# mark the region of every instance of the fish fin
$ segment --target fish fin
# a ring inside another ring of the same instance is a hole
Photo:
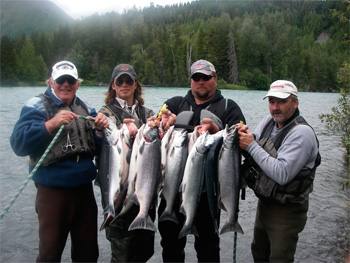
[[[113,205],[109,204],[105,207],[103,214],[109,214],[113,217],[115,217],[115,211]]]
[[[183,205],[181,205],[179,211],[181,213],[184,215],[186,215],[185,209],[184,209]]]
[[[156,232],[157,231],[155,226],[150,216],[146,217],[147,218],[138,217],[138,215],[130,225],[128,230],[131,231],[131,230],[142,229],[148,230]]]
[[[187,235],[192,234],[198,237],[198,235],[199,237],[198,232],[194,224],[192,227],[189,227],[185,225],[182,229],[179,234],[178,239],[180,239],[187,236]]]
[[[145,145],[145,141],[142,141],[141,146],[140,144],[138,154],[142,154],[144,150]]]
[[[179,224],[177,217],[175,213],[175,211],[170,212],[165,210],[162,214],[159,219],[159,222],[168,221],[174,222],[175,224]]]
[[[135,204],[139,206],[140,205],[137,197],[136,193],[134,193],[131,198],[131,201],[135,203]]]
[[[108,213],[105,219],[100,228],[100,232],[101,231],[105,228],[109,226],[112,222],[114,218],[113,217],[110,213]]]
[[[238,222],[238,220],[234,223],[233,224],[227,221],[224,224],[220,232],[220,235],[227,232],[237,232],[243,234],[244,234],[244,232],[242,228]]]
[[[129,165],[131,161],[131,157],[132,151],[131,150],[128,150],[126,157],[126,161]]]
[[[118,145],[116,146],[119,154],[123,151],[122,150],[120,146]]]
[[[224,205],[221,200],[220,198],[219,201],[219,208],[227,212],[227,211]]]

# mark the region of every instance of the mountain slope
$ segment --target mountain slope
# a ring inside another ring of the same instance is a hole
[[[47,0],[27,0],[23,1],[17,0],[1,0],[0,6],[1,14],[1,21],[0,25],[1,31],[1,35],[7,35],[11,37],[24,33],[29,34],[33,32],[43,32],[57,28],[60,25],[65,25],[74,21],[74,20],[60,8],[53,3]]]

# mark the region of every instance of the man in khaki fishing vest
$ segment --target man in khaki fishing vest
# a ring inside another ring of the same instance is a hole
[[[291,81],[279,80],[272,83],[269,91],[264,98],[268,98],[270,114],[259,123],[253,135],[246,125],[242,125],[238,128],[240,148],[246,152],[243,168],[243,174],[249,187],[253,189],[259,199],[257,209],[254,230],[254,237],[251,248],[253,256],[255,262],[293,262],[299,234],[304,228],[306,223],[309,204],[309,194],[312,190],[315,171],[320,162],[317,138],[313,130],[299,114],[298,106],[299,104],[297,88]]]
[[[52,73],[45,93],[33,98],[26,102],[21,111],[20,117],[15,126],[10,139],[11,145],[15,153],[20,156],[30,156],[30,173],[38,162],[42,162],[32,178],[37,189],[37,194],[35,206],[39,222],[39,254],[36,262],[60,262],[69,233],[71,237],[71,257],[73,262],[96,262],[99,254],[97,240],[97,207],[94,195],[92,183],[96,176],[96,168],[93,162],[97,147],[101,142],[102,130],[109,126],[106,117],[102,114],[97,114],[95,110],[75,96],[79,86],[78,72],[74,64],[68,61],[62,61],[55,64],[52,69]],[[61,132],[52,146],[50,144],[57,132]],[[45,158],[41,159],[46,149],[50,150]],[[94,121],[86,120],[86,116],[95,117]],[[63,126],[63,130],[59,130]]]

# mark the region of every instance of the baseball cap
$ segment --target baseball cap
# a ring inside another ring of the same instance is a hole
[[[60,77],[64,75],[69,75],[75,78],[76,79],[78,79],[78,73],[76,68],[74,64],[68,61],[61,61],[57,63],[52,67],[52,72],[51,77],[52,75],[53,80],[55,80]]]
[[[126,74],[130,76],[132,80],[135,80],[136,76],[137,77],[136,73],[134,69],[131,65],[127,64],[118,64],[114,69],[112,75],[112,79],[116,79],[120,77],[121,75]]]
[[[201,59],[193,63],[191,67],[191,76],[196,73],[201,73],[207,75],[211,75],[212,73],[216,73],[216,72],[215,68],[213,64],[206,60]]]
[[[288,98],[291,94],[298,96],[298,92],[297,88],[292,82],[285,80],[277,80],[270,85],[270,89],[264,99],[267,97],[276,97],[282,99]]]

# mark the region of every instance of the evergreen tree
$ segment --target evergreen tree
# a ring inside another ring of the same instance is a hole
[[[0,86],[5,86],[13,84],[17,84],[17,74],[16,59],[16,55],[13,41],[7,36],[6,35],[1,38],[1,53],[0,55],[2,63],[0,63],[1,68],[0,69]]]
[[[35,55],[35,51],[34,46],[30,38],[31,37],[27,37],[17,59],[17,64],[19,80],[30,84],[34,84],[38,81],[43,81],[45,78],[47,73],[47,69],[43,59],[41,55]]]

